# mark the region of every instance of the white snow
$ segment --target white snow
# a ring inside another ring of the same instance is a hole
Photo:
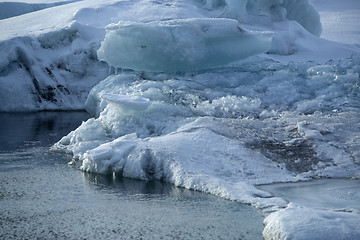
[[[257,188],[258,184],[304,181],[316,178],[360,178],[360,124],[359,77],[360,73],[359,22],[359,5],[357,0],[336,1],[308,0],[181,0],[164,1],[142,0],[132,1],[118,0],[48,1],[1,1],[6,13],[1,11],[0,30],[0,111],[27,111],[63,109],[85,109],[94,116],[55,144],[51,150],[74,155],[73,164],[83,170],[105,174],[115,174],[146,180],[164,180],[179,186],[207,192],[230,199],[254,205],[266,213],[264,239],[359,238],[359,232],[355,225],[359,220],[359,213],[355,210],[340,212],[330,209],[315,209],[295,203]]]
[[[34,3],[28,2],[4,1],[0,2],[0,20],[3,19],[17,16],[32,12],[37,11],[44,9],[67,4],[77,1],[78,0],[74,0],[70,1],[53,1],[55,2],[48,1],[44,1],[44,3],[40,3],[39,1],[35,1]]]
[[[158,1],[144,0],[134,2],[117,0],[105,1],[86,0],[82,1],[18,1],[2,1],[2,20],[0,20],[0,53],[3,57],[0,62],[0,79],[1,111],[25,111],[67,109],[80,109],[84,107],[84,102],[89,90],[98,82],[106,77],[108,64],[98,61],[96,54],[102,40],[105,40],[100,55],[112,65],[140,70],[169,71],[182,71],[207,69],[214,66],[219,66],[261,52],[271,53],[262,56],[283,62],[315,60],[324,63],[331,59],[339,59],[360,52],[359,47],[331,42],[320,39],[311,34],[320,35],[321,27],[318,14],[307,0],[297,1],[260,1],[250,0],[246,1],[214,0],[203,1],[195,0]],[[125,31],[123,24],[128,25],[126,34],[121,33],[121,39],[131,38],[132,48],[106,46],[106,48],[118,51],[116,55],[107,49],[105,59],[102,53],[109,40],[112,33]],[[271,47],[268,52],[268,34],[259,33],[267,37],[256,37],[244,30],[273,32]],[[179,22],[182,26],[178,31],[162,31]],[[129,32],[135,29],[142,29],[140,37],[130,37]],[[110,24],[117,25],[117,30],[108,27],[108,34],[105,38],[105,27]],[[161,49],[154,49],[155,43],[160,41]],[[172,41],[164,44],[166,34]],[[158,59],[142,61],[141,57],[149,58]],[[146,38],[147,48],[141,48]],[[149,35],[150,29],[158,33]],[[210,27],[202,28],[206,22]],[[151,62],[156,66],[148,66]]]
[[[265,218],[264,222],[266,225],[263,233],[264,239],[358,239],[360,236],[360,232],[357,225],[360,221],[360,181],[355,179],[350,180],[344,179],[323,179],[321,180],[314,180],[309,182],[285,183],[267,185],[259,186],[260,189],[268,191],[275,196],[278,196],[290,202],[287,208],[271,214]]]
[[[87,110],[96,116],[85,123],[54,146],[52,150],[74,154],[75,162],[83,171],[106,173],[119,172],[125,176],[147,180],[152,179],[164,180],[185,187],[208,192],[231,199],[253,204],[264,209],[282,208],[285,204],[276,198],[264,198],[267,194],[257,192],[253,184],[262,184],[303,180],[319,177],[354,177],[360,174],[357,136],[360,131],[359,127],[358,88],[356,84],[359,80],[358,74],[359,58],[346,59],[324,65],[313,63],[295,63],[287,65],[256,57],[247,59],[232,65],[207,72],[180,75],[176,74],[129,72],[125,71],[108,77],[92,89],[86,103]],[[347,87],[343,82],[337,80],[344,78]]]
[[[360,235],[360,232],[358,228],[360,220],[360,214],[355,212],[338,212],[310,209],[312,208],[307,208],[294,204],[289,204],[289,206],[285,209],[272,214],[264,219],[265,227],[263,234],[264,239],[292,239],[296,240],[315,239],[340,239],[344,240],[349,239],[359,239]]]

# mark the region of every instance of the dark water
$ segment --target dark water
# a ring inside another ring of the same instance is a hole
[[[121,178],[84,173],[67,165],[69,157],[48,152],[49,147],[88,118],[85,112],[43,112],[27,114],[10,114],[0,113],[0,239],[139,239],[262,239],[263,216],[252,207],[225,200],[214,196],[175,187],[169,184],[158,182],[147,182]]]

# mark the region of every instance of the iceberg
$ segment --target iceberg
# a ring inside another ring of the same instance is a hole
[[[210,68],[216,66],[220,66],[257,54],[263,53],[269,50],[271,45],[271,33],[261,32],[252,32],[248,31],[239,25],[238,21],[230,19],[198,18],[200,19],[188,19],[143,23],[121,22],[117,24],[112,24],[106,27],[107,32],[104,40],[101,44],[101,48],[97,51],[99,59],[105,61],[111,66],[118,68],[152,72],[188,72]]]
[[[290,61],[304,61],[313,60],[324,63],[330,59],[339,59],[360,52],[359,48],[353,45],[335,44],[317,37],[321,31],[321,25],[318,14],[310,1],[270,0],[272,1],[248,0],[237,1],[231,0],[177,0],[172,2],[143,0],[134,2],[116,0],[106,1],[87,0],[83,1],[26,1],[4,1],[1,13],[3,18],[0,22],[0,53],[2,57],[0,61],[0,111],[28,111],[84,109],[84,103],[91,88],[108,75],[109,64],[98,59],[103,59],[116,66],[138,70],[176,72],[196,71],[224,65],[252,55],[262,54],[269,58],[286,63]],[[118,38],[126,43],[129,48],[116,42]],[[97,57],[102,40],[103,44]]]

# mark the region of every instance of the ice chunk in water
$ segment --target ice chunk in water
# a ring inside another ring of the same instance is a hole
[[[240,27],[238,21],[230,19],[212,19],[204,18],[202,19],[187,19],[153,22],[147,23],[121,22],[117,24],[111,24],[106,29],[106,36],[98,52],[99,59],[106,61],[112,66],[120,68],[142,71],[157,72],[174,72],[195,71],[222,65],[254,55],[268,51],[270,49],[272,33],[266,32],[252,32]]]

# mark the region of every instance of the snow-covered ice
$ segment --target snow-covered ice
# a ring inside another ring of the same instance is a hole
[[[281,197],[290,202],[288,207],[275,213],[269,215],[265,220],[266,227],[263,232],[264,239],[358,239],[360,234],[357,229],[360,221],[360,180],[356,179],[349,180],[343,179],[324,179],[307,182],[287,183],[258,186],[262,189],[271,192],[273,195]]]
[[[89,91],[94,85],[106,77],[108,72],[108,63],[98,61],[96,51],[100,48],[100,44],[105,38],[104,47],[110,39],[108,35],[127,29],[126,37],[122,34],[120,39],[131,39],[133,51],[120,52],[125,48],[115,48],[117,55],[106,52],[112,59],[107,59],[109,64],[140,70],[197,70],[225,64],[261,52],[271,53],[264,56],[283,62],[314,60],[324,63],[330,59],[336,59],[349,56],[360,51],[355,45],[337,44],[316,37],[321,33],[321,25],[317,11],[307,0],[297,1],[259,1],[251,0],[247,1],[213,0],[204,1],[194,0],[158,1],[143,0],[129,2],[117,0],[105,1],[86,0],[82,1],[7,1],[2,1],[0,44],[0,81],[1,111],[26,111],[68,109],[81,109]],[[273,32],[270,50],[268,48],[268,34],[262,33],[267,37],[254,37],[245,30],[263,32]],[[154,43],[160,41],[166,35],[172,39],[170,43],[159,42],[160,49],[153,49]],[[141,61],[138,52],[144,57],[152,55],[157,57],[157,61]],[[181,31],[169,31],[170,24],[182,23]],[[129,31],[135,29],[141,29],[139,37],[134,36],[130,38]],[[157,31],[151,39],[144,29]],[[106,36],[105,26],[112,24]],[[193,19],[194,27],[190,27],[189,19]],[[235,34],[239,40],[239,45],[235,45]],[[158,63],[156,67],[147,66],[154,62]],[[118,29],[114,31],[115,24]],[[195,47],[195,42],[200,43]],[[130,62],[130,58],[136,62]]]
[[[146,180],[163,180],[183,187],[207,192],[230,199],[254,205],[269,215],[265,220],[264,239],[293,239],[325,238],[329,236],[352,238],[360,235],[355,223],[360,218],[357,210],[338,212],[333,209],[315,209],[297,204],[258,188],[259,184],[305,181],[315,178],[360,178],[360,105],[359,92],[360,56],[358,24],[356,15],[359,8],[356,0],[347,0],[344,7],[334,1],[306,0],[184,0],[162,1],[145,0],[129,1],[25,1],[20,1],[13,13],[5,16],[1,11],[0,30],[0,111],[24,111],[85,108],[93,117],[55,144],[51,150],[74,155],[72,164],[85,171],[126,176]],[[337,22],[329,17],[332,12],[351,19],[343,29],[344,20]],[[327,225],[335,224],[340,220],[345,224],[329,230]],[[10,1],[3,1],[4,6],[11,6]],[[332,32],[327,21],[334,27]]]
[[[338,212],[319,210],[309,208],[305,208],[296,204],[290,203],[287,208],[272,214],[264,219],[265,227],[263,234],[264,239],[341,239],[359,239],[360,235],[358,228],[360,220],[360,216],[359,212]]]

